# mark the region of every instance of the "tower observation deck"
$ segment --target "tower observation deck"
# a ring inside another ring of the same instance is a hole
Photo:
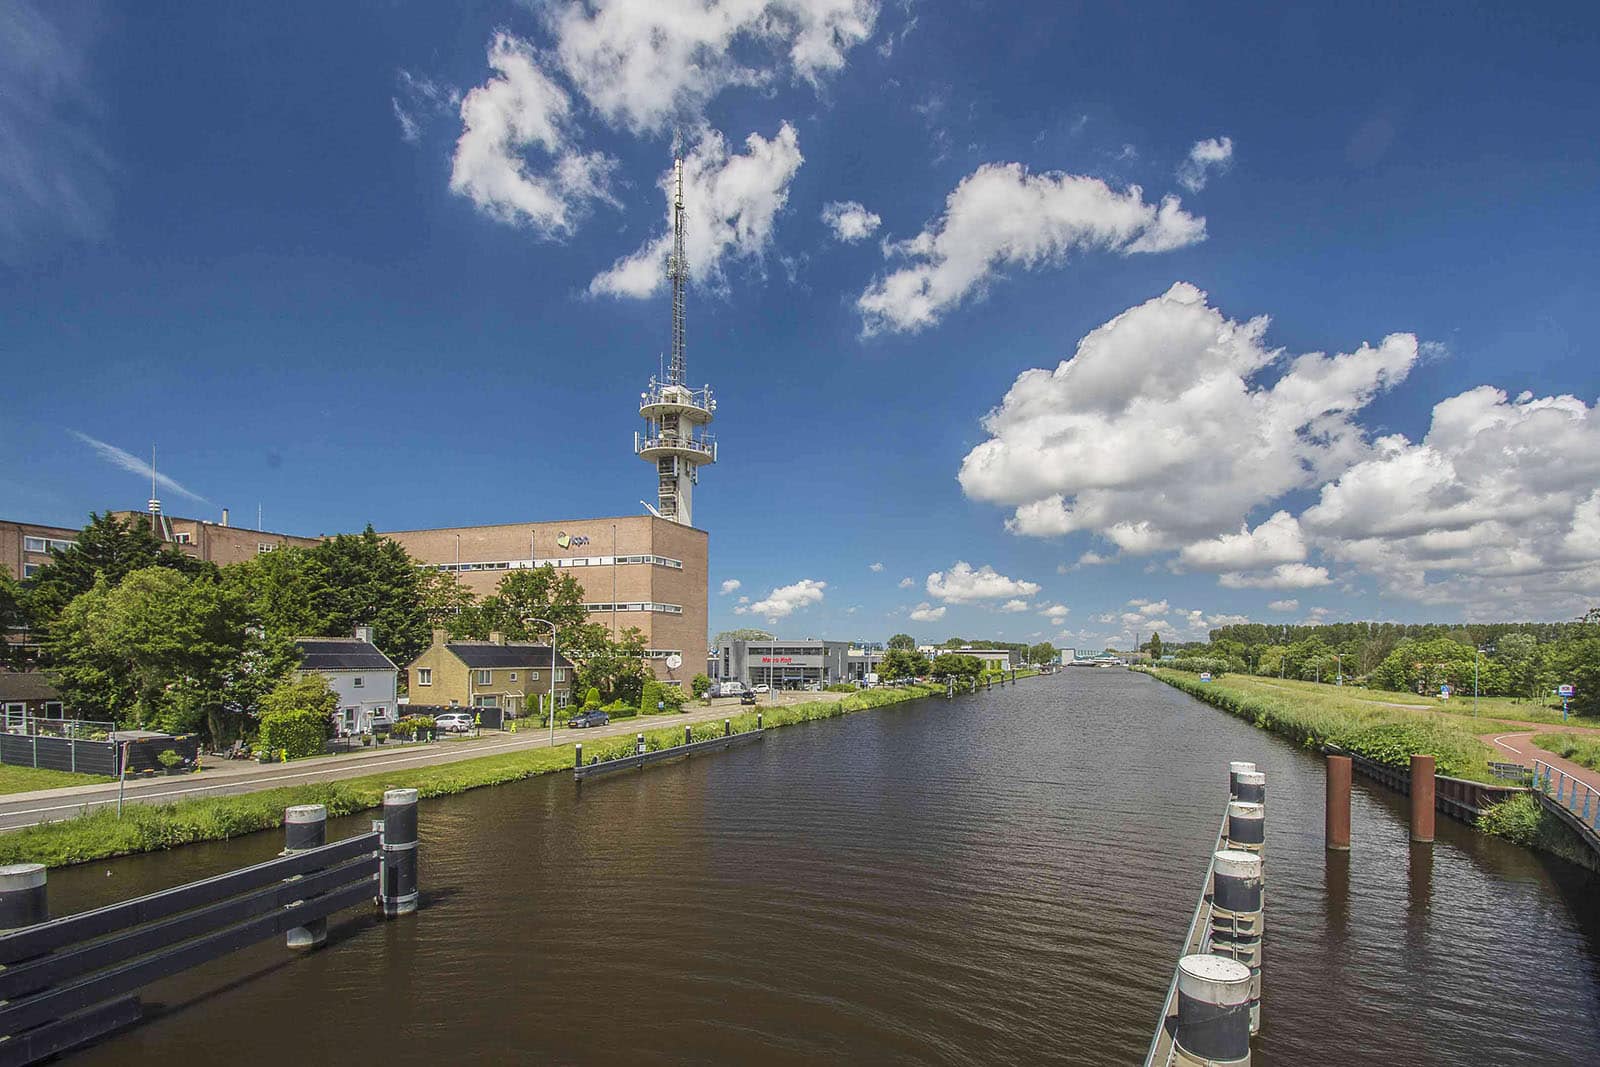
[[[685,294],[688,278],[684,235],[683,162],[680,157],[674,163],[673,248],[667,268],[672,287],[672,351],[664,382],[653,376],[640,396],[640,413],[646,427],[635,435],[635,455],[656,465],[658,480],[657,512],[663,518],[692,527],[692,496],[700,467],[717,461],[717,442],[704,430],[714,417],[716,403],[709,385],[695,391],[686,384]]]

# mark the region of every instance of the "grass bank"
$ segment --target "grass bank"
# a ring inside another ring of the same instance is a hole
[[[325,804],[330,817],[339,817],[381,806],[383,791],[393,788],[416,788],[422,797],[438,797],[568,769],[572,766],[573,748],[563,746],[520,751],[435,766],[392,771],[341,781],[280,788],[234,796],[199,798],[161,805],[131,804],[119,820],[114,810],[103,808],[66,820],[30,827],[0,835],[0,864],[35,862],[57,867],[137,853],[163,850],[195,842],[220,840],[281,826],[285,807],[300,804]],[[769,729],[853,713],[944,692],[941,687],[864,690],[841,699],[759,709]],[[683,723],[644,731],[648,743],[659,748],[683,741]],[[626,736],[586,746],[586,755],[602,756],[612,748],[631,748],[635,739]],[[732,715],[735,731],[754,727],[755,712]]]
[[[111,777],[56,770],[8,765],[0,765],[0,795],[75,786],[91,785],[113,781]]]
[[[1600,737],[1590,736],[1581,736],[1571,733],[1549,733],[1535,735],[1531,740],[1536,747],[1570,760],[1588,769],[1600,771]]]
[[[1313,749],[1331,743],[1377,762],[1405,768],[1412,754],[1433,754],[1439,775],[1492,783],[1488,769],[1489,747],[1455,716],[1393,708],[1336,693],[1306,693],[1297,689],[1266,687],[1260,679],[1227,675],[1210,682],[1201,682],[1195,674],[1168,669],[1152,669],[1144,672],[1224,711]]]

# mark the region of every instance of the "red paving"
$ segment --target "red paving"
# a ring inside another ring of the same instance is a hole
[[[1581,781],[1600,793],[1600,772],[1596,772],[1534,745],[1531,740],[1536,734],[1570,732],[1592,732],[1581,728],[1574,729],[1557,725],[1546,725],[1531,730],[1481,735],[1482,740],[1489,744],[1499,758],[1508,762],[1519,762],[1531,768],[1535,760],[1539,760]]]

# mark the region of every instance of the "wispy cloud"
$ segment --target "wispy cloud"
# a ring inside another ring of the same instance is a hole
[[[211,503],[206,498],[190,490],[170,477],[153,471],[150,463],[122,449],[76,430],[68,430],[73,436],[96,451],[101,458],[127,472],[140,475],[144,479],[150,479],[153,475],[158,486],[201,503]]]

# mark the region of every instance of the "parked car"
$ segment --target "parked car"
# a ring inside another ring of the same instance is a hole
[[[591,710],[578,713],[568,719],[568,728],[585,728],[595,726],[602,726],[609,723],[609,715],[601,710]]]
[[[474,726],[474,720],[471,714],[464,712],[450,712],[435,716],[435,725],[438,730],[444,732],[470,732]]]
[[[770,687],[766,684],[759,684],[754,687],[754,693],[759,694],[766,694],[770,692]]]
[[[741,705],[753,705],[757,704],[757,694],[753,691],[745,691],[740,696],[740,701]]]

